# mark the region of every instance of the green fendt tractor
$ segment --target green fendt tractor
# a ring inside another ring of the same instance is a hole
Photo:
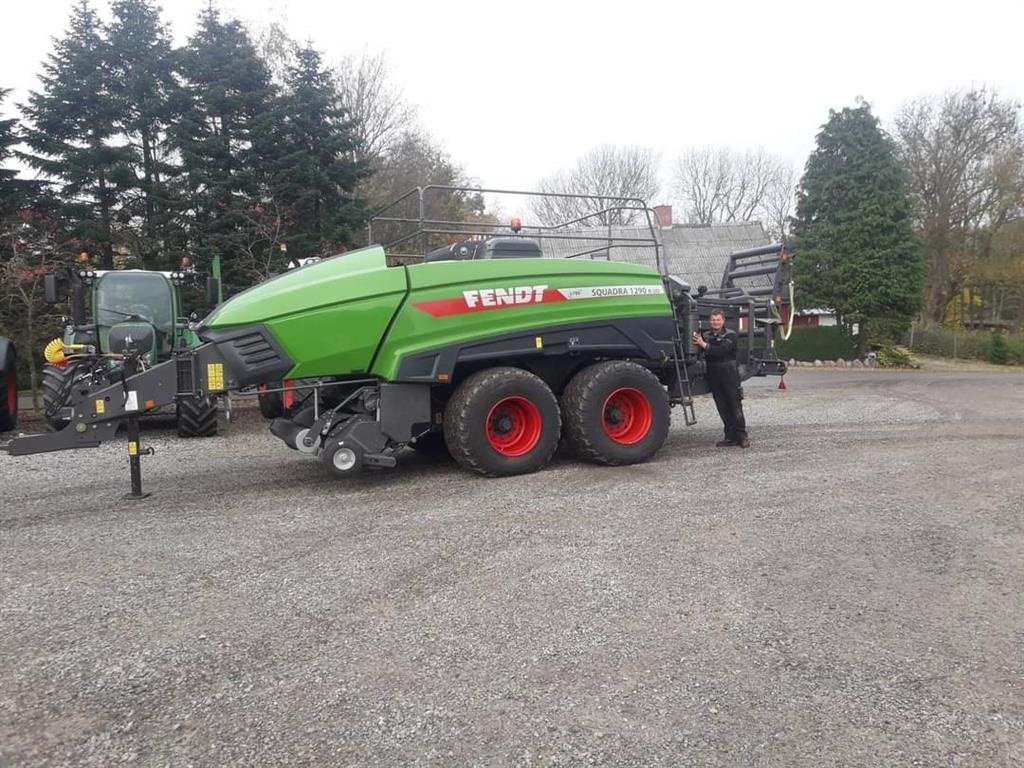
[[[140,371],[152,368],[201,343],[184,315],[182,291],[185,287],[198,288],[205,285],[208,303],[216,305],[218,290],[217,279],[196,272],[186,257],[179,271],[115,270],[95,270],[86,259],[62,274],[52,273],[45,277],[46,301],[55,304],[61,300],[61,287],[68,293],[71,312],[62,338],[53,340],[44,351],[43,394],[45,418],[54,430],[63,430],[73,418],[73,394],[76,386],[119,371],[125,356],[131,357]],[[215,398],[197,397],[180,397],[169,405],[174,405],[178,434],[183,437],[216,435],[218,410]]]
[[[708,392],[705,363],[690,337],[716,308],[724,310],[730,327],[739,330],[741,378],[783,374],[787,368],[774,354],[773,339],[783,315],[791,258],[783,246],[769,246],[733,255],[720,286],[695,288],[668,270],[653,212],[643,201],[564,196],[589,209],[563,223],[524,226],[518,217],[508,225],[439,220],[429,196],[459,193],[450,187],[423,187],[401,199],[419,206],[414,214],[402,217],[385,208],[371,222],[369,242],[386,241],[288,271],[232,297],[192,327],[201,344],[175,352],[170,360],[114,381],[95,373],[72,392],[71,427],[55,434],[18,437],[6,446],[12,455],[97,445],[148,408],[167,403],[191,402],[228,391],[244,394],[275,382],[294,381],[295,398],[269,427],[290,449],[320,460],[329,471],[344,477],[368,467],[393,467],[402,448],[442,444],[462,467],[487,476],[535,472],[547,464],[561,441],[580,459],[612,466],[646,461],[660,449],[669,431],[671,406],[682,406],[687,425],[694,423],[693,397]],[[129,354],[127,370],[139,368]]]

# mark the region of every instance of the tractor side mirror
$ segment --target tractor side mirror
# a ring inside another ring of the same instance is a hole
[[[206,278],[206,297],[207,303],[211,306],[216,306],[219,300],[220,286],[219,279],[211,276]]]
[[[57,275],[53,273],[48,273],[44,275],[44,299],[47,304],[53,305],[59,303],[57,280]]]

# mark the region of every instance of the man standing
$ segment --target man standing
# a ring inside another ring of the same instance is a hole
[[[719,414],[724,424],[724,440],[717,442],[715,447],[736,446],[747,448],[749,444],[741,401],[742,393],[736,359],[737,337],[735,332],[725,327],[725,316],[721,310],[713,310],[710,315],[710,329],[702,335],[695,331],[693,335],[693,342],[704,351],[709,385]]]

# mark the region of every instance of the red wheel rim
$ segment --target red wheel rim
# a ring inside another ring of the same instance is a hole
[[[290,409],[294,406],[295,398],[295,394],[293,389],[294,384],[290,379],[283,382],[284,390],[282,399],[283,405],[285,409]]]
[[[490,445],[496,452],[509,457],[517,457],[526,454],[536,446],[540,439],[542,428],[542,419],[538,407],[529,399],[518,396],[503,398],[491,408],[487,416],[486,425],[486,436]]]
[[[625,445],[635,444],[643,439],[649,432],[653,421],[653,411],[649,398],[636,388],[619,388],[610,394],[603,406],[602,423],[606,435],[615,442]]]
[[[12,367],[8,372],[6,379],[7,399],[7,405],[8,415],[13,417],[17,410],[17,397],[16,376],[15,371]]]

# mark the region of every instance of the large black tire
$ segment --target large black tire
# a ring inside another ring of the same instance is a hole
[[[42,381],[44,412],[45,418],[50,427],[58,431],[62,429],[69,423],[69,419],[61,414],[61,410],[69,404],[71,392],[69,385],[70,380],[78,373],[79,366],[72,362],[62,367],[47,363],[43,366]]]
[[[564,423],[564,439],[575,455],[584,460],[606,465],[620,465],[640,463],[652,457],[664,444],[670,425],[670,406],[667,390],[649,370],[637,364],[625,361],[606,361],[586,367],[570,380],[561,398],[561,406]]]
[[[187,438],[216,436],[218,429],[218,410],[216,401],[201,400],[194,398],[179,399],[176,412],[177,420],[177,432],[178,436]]]
[[[259,410],[264,419],[271,420],[280,417],[284,414],[285,410],[282,394],[279,390],[270,392],[260,392],[258,395]],[[281,386],[283,382],[269,382],[266,387],[273,388],[277,388]]]
[[[510,367],[496,367],[473,374],[458,387],[445,407],[444,426],[445,442],[453,458],[464,468],[485,476],[506,476],[536,472],[549,462],[558,444],[561,428],[561,419],[557,400],[548,386],[537,376],[524,370]]]
[[[16,370],[16,361],[13,347],[8,347],[4,359],[0,361],[0,432],[14,430],[17,425],[17,416],[18,394]]]

